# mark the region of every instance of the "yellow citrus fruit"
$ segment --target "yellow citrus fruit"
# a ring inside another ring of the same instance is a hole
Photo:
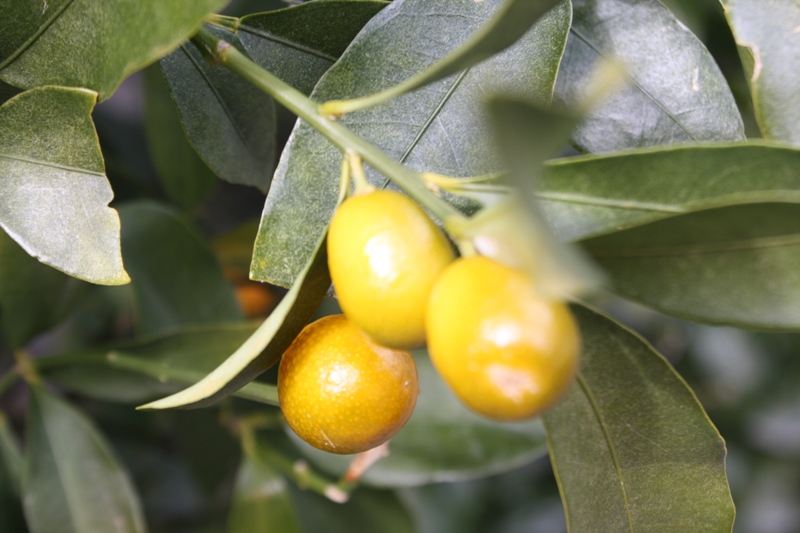
[[[457,260],[441,276],[432,292],[427,313],[428,348],[432,362],[441,376],[464,404],[482,415],[499,420],[519,420],[537,416],[554,404],[567,391],[577,369],[580,351],[580,334],[568,307],[562,302],[543,299],[535,290],[530,280],[522,273],[480,256]]]
[[[332,219],[328,237],[328,263],[334,287],[344,314],[377,343],[394,348],[408,349],[421,346],[425,341],[424,316],[431,289],[442,270],[454,260],[453,252],[443,233],[413,201],[400,193],[389,191],[376,191],[350,198],[343,203]]]
[[[375,447],[387,441],[399,431],[412,414],[418,395],[418,379],[415,362],[410,352],[382,347],[373,343],[342,315],[332,315],[307,325],[283,355],[278,373],[278,390],[280,405],[287,422],[297,435],[313,446],[326,451],[341,454],[358,453]]]

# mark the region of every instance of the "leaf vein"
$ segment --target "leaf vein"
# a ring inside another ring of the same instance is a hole
[[[0,158],[2,158],[39,165],[77,173],[88,174],[100,177],[106,177],[103,172],[98,172],[86,169],[69,166],[22,156],[17,156],[9,154],[0,153]]]
[[[15,51],[4,61],[0,63],[0,70],[5,68],[14,61],[36,42],[41,35],[53,24],[68,7],[72,4],[74,0],[67,0],[58,10],[54,11],[53,15],[26,41]]]
[[[297,50],[308,54],[328,61],[332,63],[336,62],[337,58],[336,57],[306,45],[278,36],[267,31],[257,29],[251,26],[240,26],[239,30],[250,34]]]

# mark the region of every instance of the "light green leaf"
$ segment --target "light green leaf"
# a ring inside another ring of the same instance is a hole
[[[13,349],[19,349],[25,346],[33,337],[57,324],[80,299],[84,295],[87,285],[37,261],[29,255],[15,242],[0,230],[0,326]]]
[[[238,472],[228,522],[227,533],[299,533],[300,531],[288,491],[286,481],[270,467],[263,462],[255,460],[245,454]]]
[[[340,115],[384,103],[419,88],[465,70],[501,52],[523,37],[542,16],[561,2],[561,0],[505,0],[492,16],[461,44],[421,72],[379,92],[359,97],[355,100],[325,103],[321,108],[321,112]],[[448,17],[448,11],[432,11],[424,15],[435,17]],[[390,12],[395,9],[393,5],[386,10]],[[445,44],[439,41],[440,46]]]
[[[276,121],[274,100],[228,69],[213,67],[193,44],[185,43],[174,52],[159,61],[159,66],[168,84],[187,136],[201,158],[220,178],[232,183],[254,186],[266,194],[271,179],[276,149]],[[211,33],[243,51],[242,46],[232,33],[216,28],[210,28]]]
[[[556,87],[556,101],[568,105],[578,104],[582,99],[594,69],[599,59],[615,59],[621,62],[629,77],[628,85],[592,111],[572,135],[573,143],[583,151],[601,152],[627,148],[695,141],[728,140],[744,140],[743,123],[730,90],[715,61],[700,41],[657,0],[573,0],[574,19]]]
[[[195,208],[205,201],[219,183],[215,174],[202,160],[186,138],[177,109],[170,95],[168,86],[157,66],[153,65],[143,70],[144,116],[144,126],[149,154],[160,178],[161,184],[167,197],[173,202],[185,209]]]
[[[187,327],[168,334],[161,334],[133,342],[105,348],[73,352],[38,361],[37,367],[42,374],[80,394],[97,399],[133,403],[152,400],[165,394],[176,393],[180,385],[189,385],[199,381],[215,368],[252,335],[257,326],[251,324],[240,323],[236,324],[218,324]],[[277,394],[274,386],[256,382],[252,382],[234,394],[251,400],[277,405]]]
[[[90,88],[98,93],[101,100],[107,99],[126,76],[163,56],[195,32],[207,15],[225,4],[226,0],[116,0],[97,3],[93,0],[60,0],[49,3],[36,0],[14,0],[13,5],[5,8],[0,27],[0,35],[11,36],[0,48],[0,80],[25,89],[43,85],[58,85]]]
[[[87,417],[57,397],[36,386],[32,388],[27,425],[27,448],[22,481],[25,514],[31,533],[144,533],[146,529],[139,502],[128,476],[117,460],[103,437]]]
[[[628,152],[596,156],[584,156],[550,161],[536,185],[542,205],[558,236],[564,240],[578,240],[613,232],[684,213],[708,208],[756,202],[800,202],[800,177],[797,172],[800,161],[800,151],[783,145],[761,142],[751,142],[746,144],[740,143],[651,148]]]
[[[123,268],[120,251],[119,222],[116,212],[107,206],[114,195],[104,174],[103,162],[90,114],[96,101],[96,94],[86,90],[51,87],[44,87],[22,93],[6,102],[0,109],[0,226],[30,254],[42,262],[78,278],[96,283],[113,285],[127,283],[129,279]]]
[[[203,407],[212,404],[244,387],[260,374],[277,362],[288,347],[313,316],[331,285],[327,264],[326,240],[327,228],[319,241],[309,262],[297,278],[296,282],[269,316],[245,342],[222,363],[205,377],[190,387],[170,396],[142,406],[138,409],[162,409],[180,407]]]
[[[731,531],[735,513],[725,473],[725,444],[692,392],[663,358],[637,336],[606,317],[577,306],[574,310],[583,334],[584,350],[579,377],[564,400],[544,418],[552,464],[558,479],[570,531],[670,531],[717,532]]]
[[[572,13],[568,4],[562,4],[542,19],[517,43],[500,54],[466,71],[399,98],[384,106],[349,114],[342,122],[354,132],[383,150],[393,158],[415,169],[455,176],[487,174],[503,167],[492,144],[486,141],[490,132],[483,104],[486,93],[506,92],[540,101],[550,100]],[[341,99],[379,91],[424,70],[467,40],[504,5],[498,0],[475,2],[471,0],[405,0],[386,8],[369,22],[336,64],[323,76],[312,95],[316,100]],[[337,194],[341,152],[307,124],[301,123],[296,126],[279,164],[264,211],[251,270],[252,277],[288,287],[311,255],[318,236],[331,217]],[[371,172],[369,177],[374,184],[384,187],[386,179]]]
[[[585,241],[586,249],[608,273],[612,290],[618,294],[669,314],[700,322],[775,331],[800,331],[800,226],[800,203],[770,203],[745,204],[694,212]]]
[[[284,9],[244,16],[240,21],[237,31],[237,35],[255,62],[305,94],[309,94],[319,79],[341,55],[365,24],[389,3],[376,0],[315,0]]]
[[[520,423],[498,423],[474,414],[463,406],[437,374],[424,351],[416,351],[415,356],[419,378],[420,394],[416,407],[409,421],[389,443],[390,454],[370,467],[361,479],[362,483],[383,487],[416,486],[434,482],[463,480],[510,470],[543,455],[544,437],[541,423],[537,420]],[[313,463],[338,476],[344,474],[353,457],[331,454],[309,446],[295,437],[294,441],[300,449]]]
[[[800,145],[800,43],[800,5],[793,0],[721,0],[727,18],[739,48],[743,63],[748,74],[755,112],[761,131],[765,137]]]
[[[131,275],[138,322],[138,334],[143,335],[166,331],[190,324],[208,324],[241,319],[241,313],[231,285],[223,276],[219,264],[204,242],[170,210],[152,202],[141,201],[126,204],[119,209],[122,225],[122,249]]]

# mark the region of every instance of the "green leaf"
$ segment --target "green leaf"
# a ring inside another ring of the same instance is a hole
[[[258,64],[305,94],[310,94],[319,79],[341,55],[365,24],[389,3],[376,0],[317,0],[284,9],[245,16],[240,21],[237,34],[252,59]]]
[[[800,202],[800,176],[796,173],[800,162],[800,151],[786,146],[760,142],[653,148],[607,155],[574,157],[549,162],[537,186],[542,205],[558,236],[564,240],[578,240],[613,232],[688,212],[722,206],[758,202]]]
[[[157,66],[150,66],[143,71],[144,113],[144,125],[148,150],[152,161],[159,175],[162,187],[170,200],[185,209],[195,208],[207,199],[219,182],[214,172],[204,163],[187,139],[176,107],[171,97],[167,83]]]
[[[8,83],[26,89],[43,85],[58,85],[90,88],[98,93],[101,100],[108,98],[125,77],[169,52],[197,30],[205,17],[225,4],[226,0],[121,0],[97,3],[93,0],[60,0],[50,3],[37,0],[15,0],[12,6],[4,7],[4,15],[0,25],[0,34],[4,35],[4,44],[0,46],[0,78]]]
[[[424,351],[416,351],[415,355],[420,385],[420,395],[415,409],[409,421],[389,443],[390,454],[370,467],[361,479],[362,483],[383,487],[416,486],[434,482],[455,481],[493,474],[510,470],[543,455],[544,436],[541,424],[538,420],[512,424],[495,422],[473,413],[463,406],[437,374]],[[343,475],[354,457],[331,454],[312,447],[295,438],[295,443],[312,462],[335,475]]]
[[[795,0],[772,0],[766,3],[758,0],[722,0],[725,13],[739,48],[743,63],[748,74],[755,112],[762,134],[766,137],[800,145],[800,92],[796,89],[800,83],[800,56],[797,51],[800,40],[800,8]]]
[[[138,409],[162,409],[180,407],[203,407],[212,404],[242,388],[278,361],[283,353],[313,316],[323,299],[331,284],[327,266],[326,229],[319,241],[309,262],[297,278],[296,282],[269,316],[247,340],[221,364],[205,377],[190,387],[170,396],[142,406]]]
[[[257,326],[251,324],[218,324],[188,327],[172,333],[155,335],[149,338],[105,348],[73,352],[38,361],[37,367],[43,375],[83,395],[98,399],[130,403],[152,400],[162,395],[177,392],[179,385],[188,385],[199,381],[224,361],[228,355],[234,351],[252,335]],[[277,405],[277,395],[274,386],[256,382],[251,382],[235,394],[240,397]]]
[[[575,307],[574,311],[582,329],[584,350],[579,377],[563,401],[544,418],[552,464],[558,479],[570,531],[696,531],[719,532],[731,530],[735,513],[725,474],[725,444],[692,392],[664,359],[636,335],[609,319],[585,308]]]
[[[726,82],[714,60],[700,41],[657,0],[628,1],[624,0],[573,0],[574,18],[556,89],[556,101],[571,106],[581,101],[599,59],[615,59],[621,62],[629,77],[629,84],[592,111],[572,135],[573,143],[583,151],[600,152],[635,147],[696,141],[744,139],[742,119]]]
[[[146,529],[139,502],[128,476],[117,460],[103,437],[86,416],[39,386],[33,386],[27,424],[27,449],[22,482],[25,514],[31,533],[84,533],[90,531],[94,533],[144,533]]]
[[[78,278],[96,283],[113,285],[127,283],[129,279],[122,265],[119,236],[119,220],[114,210],[107,207],[114,195],[104,174],[103,162],[90,114],[96,101],[96,94],[87,90],[45,87],[22,93],[6,102],[0,109],[0,226],[30,254],[42,262]]]
[[[269,466],[245,455],[238,471],[228,523],[227,533],[299,533],[300,531],[290,498],[286,481]]]
[[[269,188],[275,156],[276,142],[276,121],[274,100],[229,70],[212,66],[193,44],[185,43],[173,53],[161,59],[159,65],[168,84],[187,136],[201,158],[220,178],[232,183],[255,186],[265,193]],[[211,33],[243,51],[243,47],[232,33],[211,27]]]
[[[503,51],[525,35],[537,21],[546,13],[557,6],[562,0],[505,0],[492,16],[461,44],[421,72],[379,92],[345,102],[329,102],[322,106],[322,112],[339,115],[384,103],[419,88],[465,70]],[[432,11],[424,15],[436,17],[449,15],[447,11],[440,12]],[[395,8],[387,8],[390,13]],[[439,40],[439,47],[444,44]]]
[[[25,531],[24,519],[20,500],[21,486],[22,456],[18,445],[4,413],[0,410],[0,531],[9,532]]]
[[[142,201],[126,204],[119,209],[122,226],[122,244],[123,254],[131,274],[138,321],[138,334],[143,335],[166,331],[190,324],[208,324],[241,319],[241,313],[231,285],[223,276],[219,264],[205,243],[169,209],[151,202]]]
[[[517,43],[502,53],[458,75],[427,86],[422,90],[401,97],[384,106],[349,114],[342,122],[354,132],[411,168],[456,176],[487,174],[502,168],[494,147],[487,140],[490,132],[483,103],[486,93],[507,92],[545,102],[551,96],[570,21],[570,5],[562,4],[542,19]],[[503,4],[498,1],[407,0],[393,5],[380,13],[369,22],[336,64],[323,76],[312,95],[316,100],[340,99],[378,91],[416,74],[443,57],[474,34]],[[266,203],[250,276],[288,287],[310,256],[319,234],[326,225],[333,211],[338,187],[341,152],[307,124],[300,123],[296,127],[282,156]],[[372,172],[369,177],[374,184],[385,186],[386,180]]]
[[[39,262],[26,253],[19,245],[0,230],[0,326],[13,349],[19,349],[25,346],[33,337],[57,324],[80,299],[87,285]]]
[[[390,533],[411,533],[416,531],[411,517],[394,492],[361,488],[357,489],[345,504],[335,503],[314,492],[300,490],[291,485],[292,497],[295,507],[303,512],[297,513],[303,531],[318,533],[351,533],[355,531]]]
[[[770,203],[745,204],[706,210],[670,218],[584,242],[587,250],[608,273],[612,290],[618,294],[669,314],[701,322],[775,331],[800,331],[800,251],[800,203]]]

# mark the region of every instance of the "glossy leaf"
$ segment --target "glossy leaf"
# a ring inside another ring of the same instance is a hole
[[[6,102],[0,109],[0,226],[30,254],[45,263],[78,278],[96,283],[113,285],[127,283],[129,279],[123,268],[120,251],[119,220],[116,212],[107,206],[114,195],[104,174],[103,162],[90,114],[96,101],[96,94],[87,90],[46,87],[24,92]]]
[[[562,0],[505,0],[492,17],[459,46],[421,72],[393,86],[376,93],[359,97],[359,102],[327,102],[322,108],[323,112],[339,107],[336,115],[385,103],[399,96],[467,69],[501,52],[516,42],[548,11],[556,7]],[[424,15],[433,17],[448,16],[447,12],[432,11]]]
[[[722,0],[725,13],[738,45],[745,68],[748,74],[755,112],[761,131],[765,137],[800,145],[800,91],[796,90],[800,83],[800,8],[794,0]]]
[[[26,253],[20,246],[0,230],[0,326],[5,336],[13,348],[19,349],[25,346],[33,337],[57,324],[79,300],[87,285],[39,262]]]
[[[241,313],[231,285],[223,276],[219,265],[211,252],[195,233],[170,210],[155,203],[142,201],[123,205],[119,210],[122,223],[122,248],[132,279],[139,334],[144,335],[166,331],[190,324],[206,324],[240,320]]]
[[[171,201],[185,209],[194,209],[207,199],[219,182],[215,174],[202,160],[186,138],[177,109],[170,95],[168,85],[156,65],[143,70],[144,116],[144,124],[148,150],[152,161],[159,175],[164,192]]]
[[[366,23],[389,3],[376,0],[315,0],[284,9],[245,16],[240,20],[237,35],[255,62],[305,94],[310,94],[317,81],[335,62]]]
[[[4,8],[4,15],[0,24],[0,34],[12,36],[0,48],[0,80],[25,89],[43,85],[57,85],[89,88],[98,92],[101,100],[107,99],[126,76],[154,61],[176,47],[198,28],[205,16],[224,5],[226,0],[177,0],[166,2],[159,0],[120,0],[98,3],[92,0],[59,0],[51,2],[42,2],[35,0],[14,0],[11,6]]]
[[[361,479],[364,484],[383,487],[414,486],[435,482],[463,480],[510,470],[543,455],[544,436],[541,424],[538,420],[512,424],[494,422],[471,412],[458,400],[437,374],[424,350],[415,353],[420,385],[420,395],[414,412],[409,421],[389,443],[390,454],[370,467]],[[336,475],[343,475],[354,456],[344,456],[327,453],[307,445],[295,437],[294,441],[313,463]]]
[[[608,273],[612,289],[618,294],[669,314],[701,322],[776,331],[800,331],[800,251],[800,204],[776,203],[746,204],[694,212],[585,241],[586,249]]]
[[[657,0],[573,0],[574,15],[572,28],[556,86],[556,101],[569,106],[579,104],[595,67],[600,59],[615,59],[620,61],[630,78],[627,85],[591,112],[572,135],[573,143],[583,151],[600,152],[636,147],[696,141],[727,140],[744,140],[743,123],[726,81],[712,57],[700,41]]]
[[[253,459],[245,454],[238,472],[228,522],[227,533],[300,533],[300,529],[292,506],[286,481],[270,467],[264,463]]]
[[[579,377],[563,401],[544,418],[552,464],[558,479],[570,531],[676,531],[719,532],[731,530],[735,513],[725,473],[725,444],[692,392],[667,362],[640,338],[608,318],[584,308],[573,308],[581,327],[584,350]]]
[[[502,53],[462,73],[401,97],[384,106],[349,114],[342,122],[357,134],[376,145],[397,160],[415,169],[456,176],[484,174],[500,170],[501,164],[491,143],[486,142],[489,131],[482,104],[487,93],[498,92],[514,93],[540,101],[548,101],[551,95],[570,20],[570,6],[564,3],[543,18],[517,43]],[[421,72],[471,37],[502,6],[499,1],[408,0],[393,4],[372,19],[339,60],[321,79],[312,96],[317,100],[341,99],[378,91]],[[301,123],[296,126],[279,164],[264,211],[251,271],[251,277],[286,286],[290,284],[310,256],[319,234],[330,218],[336,200],[341,152],[308,125]],[[369,178],[378,186],[386,185],[386,179],[372,173]],[[426,16],[438,12],[442,16]]]
[[[298,277],[295,283],[268,317],[246,341],[222,363],[205,377],[190,387],[170,396],[140,407],[140,409],[162,409],[180,407],[202,407],[212,404],[244,387],[260,374],[276,363],[297,335],[310,320],[323,299],[331,284],[327,266],[326,231],[319,241],[310,261]]]
[[[542,205],[558,236],[565,240],[578,240],[613,232],[691,211],[738,204],[758,202],[800,202],[800,178],[796,170],[800,164],[800,151],[785,146],[761,142],[752,142],[745,144],[739,143],[653,148],[607,155],[575,157],[548,162],[537,186]]]
[[[216,324],[184,328],[178,331],[108,348],[69,353],[39,361],[38,368],[45,376],[81,394],[97,399],[133,403],[152,400],[165,394],[177,392],[181,385],[189,385],[199,381],[220,364],[250,336],[257,327],[252,324]],[[277,405],[277,394],[274,386],[256,382],[251,382],[235,394],[242,398]]]
[[[147,531],[138,500],[127,474],[120,465],[103,437],[87,417],[57,397],[36,386],[32,390],[27,426],[27,450],[23,474],[23,487],[25,515],[31,533],[82,533],[90,531],[100,533],[137,533]]]
[[[269,188],[275,156],[276,142],[276,121],[274,100],[228,69],[212,66],[192,43],[185,43],[174,52],[159,61],[159,66],[168,84],[187,136],[201,158],[220,178],[232,183],[255,186],[265,193]],[[210,31],[232,45],[243,50],[242,46],[232,33],[213,27]]]

